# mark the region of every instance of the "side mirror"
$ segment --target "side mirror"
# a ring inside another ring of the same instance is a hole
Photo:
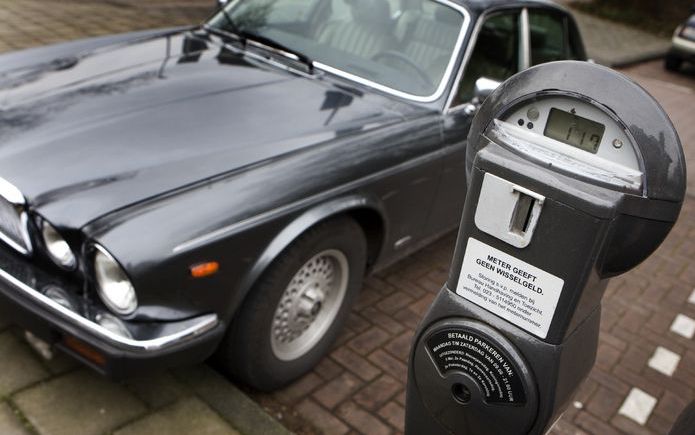
[[[482,77],[476,80],[474,90],[474,98],[477,98],[481,104],[495,89],[501,85],[501,82],[486,77]]]
[[[488,96],[501,84],[501,82],[484,77],[480,77],[475,82],[472,100],[464,106],[463,111],[468,115],[474,115]]]

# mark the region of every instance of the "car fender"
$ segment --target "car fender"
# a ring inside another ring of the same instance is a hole
[[[387,239],[388,229],[384,210],[378,200],[357,194],[335,199],[315,206],[305,211],[286,225],[284,229],[277,234],[257,259],[238,287],[238,294],[242,302],[255,283],[278,256],[294,241],[312,227],[324,220],[353,211],[366,209],[377,213],[381,218],[384,235],[379,251],[382,251]],[[234,304],[235,312],[241,304]]]

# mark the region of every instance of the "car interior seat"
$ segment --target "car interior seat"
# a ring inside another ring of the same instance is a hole
[[[422,68],[433,81],[439,81],[452,55],[453,41],[456,41],[460,28],[461,18],[450,10],[438,7],[434,13],[427,13],[420,8],[408,9],[400,16],[394,32],[402,47],[402,52],[416,64]]]
[[[390,24],[390,8],[387,0],[346,0],[352,16],[352,21],[337,21],[329,23],[320,31],[318,38],[319,42],[336,49],[344,51],[359,57],[370,58],[380,52],[388,50],[395,42]]]

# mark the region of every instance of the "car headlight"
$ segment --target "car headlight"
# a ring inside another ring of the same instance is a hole
[[[44,245],[49,256],[56,264],[64,268],[72,270],[76,267],[77,261],[75,256],[67,242],[65,240],[51,224],[44,220],[41,222],[41,232]]]
[[[101,299],[108,308],[115,313],[121,315],[127,315],[133,313],[138,306],[137,297],[133,285],[125,272],[118,262],[101,245],[94,245],[96,249],[94,256],[94,271],[97,284],[98,293]]]

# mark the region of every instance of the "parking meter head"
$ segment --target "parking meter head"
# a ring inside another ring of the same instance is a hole
[[[546,168],[558,186],[580,190],[603,191],[602,195],[620,195],[619,224],[615,225],[610,236],[614,241],[606,247],[601,274],[606,277],[625,272],[647,258],[666,237],[678,215],[685,195],[686,177],[685,159],[678,135],[665,111],[645,90],[628,78],[610,69],[586,62],[563,61],[540,65],[513,76],[492,93],[482,106],[473,121],[468,138],[466,169],[469,184],[476,158],[483,149],[491,144],[502,147],[536,166]]]

